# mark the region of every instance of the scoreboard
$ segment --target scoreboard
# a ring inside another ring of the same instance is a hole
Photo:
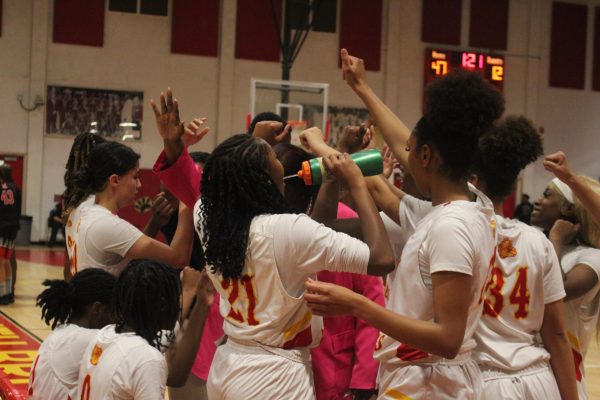
[[[425,86],[437,78],[445,75],[451,71],[460,68],[471,71],[474,71],[480,74],[501,92],[503,92],[504,72],[504,57],[499,55],[493,55],[474,52],[467,52],[443,50],[439,50],[428,48],[425,55]]]

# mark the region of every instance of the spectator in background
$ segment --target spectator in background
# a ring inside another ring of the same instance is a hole
[[[533,204],[529,201],[530,197],[528,194],[523,193],[521,197],[521,202],[517,206],[515,210],[514,217],[524,223],[530,225],[531,214],[533,210]]]
[[[8,165],[3,163],[0,166],[0,304],[4,305],[9,304],[14,302],[14,293],[16,278],[16,258],[14,250],[17,232],[19,228],[19,224],[21,213],[21,198],[20,193],[12,177],[12,168]]]
[[[48,227],[51,231],[49,243],[49,247],[53,247],[56,243],[57,234],[59,230],[62,234],[63,238],[66,238],[64,228],[62,221],[63,205],[63,199],[61,198],[55,205],[49,214],[48,221]]]

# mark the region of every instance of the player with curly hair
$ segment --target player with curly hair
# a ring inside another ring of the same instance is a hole
[[[411,133],[366,84],[364,62],[341,49],[343,77],[368,108],[389,147],[400,162],[407,166],[420,192],[431,199],[433,207],[421,220],[404,246],[400,263],[391,282],[387,309],[347,289],[321,282],[307,281],[305,297],[314,313],[321,315],[353,315],[378,328],[382,333],[376,346],[375,356],[380,362],[379,399],[410,398],[449,398],[476,399],[481,395],[482,383],[479,369],[470,354],[476,343],[473,338],[483,308],[482,295],[495,245],[493,209],[490,200],[467,183],[480,137],[487,133],[504,109],[504,101],[501,95],[477,75],[465,72],[452,73],[432,83],[427,89],[426,112]],[[479,201],[470,201],[476,195]]]
[[[494,203],[497,221],[497,248],[495,262],[487,285],[481,322],[475,334],[477,345],[474,355],[482,371],[484,383],[484,399],[507,398],[548,399],[552,398],[577,399],[577,388],[571,351],[565,328],[564,290],[559,262],[551,243],[540,231],[515,219],[504,218],[502,209],[504,201],[514,190],[516,179],[523,168],[537,160],[543,153],[542,139],[530,121],[523,117],[510,116],[500,121],[491,132],[481,139],[474,169],[478,181],[477,185]],[[537,332],[541,335],[543,346],[538,345],[536,337]]]

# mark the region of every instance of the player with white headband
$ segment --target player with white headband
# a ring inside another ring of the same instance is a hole
[[[598,323],[600,287],[600,250],[596,247],[600,238],[600,228],[590,212],[573,192],[571,188],[560,179],[556,178],[551,181],[541,197],[535,204],[531,219],[532,224],[541,227],[548,236],[554,247],[560,261],[563,274],[567,308],[566,321],[567,333],[573,352],[580,399],[587,399],[585,388],[583,363],[589,343]],[[581,185],[585,186],[587,192],[600,194],[600,183],[588,177],[581,176],[577,178]]]

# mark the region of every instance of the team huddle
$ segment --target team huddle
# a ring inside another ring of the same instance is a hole
[[[206,118],[194,118],[185,125],[170,89],[152,105],[164,147],[153,168],[164,189],[152,206],[156,217],[143,232],[116,214],[134,201],[139,187],[139,154],[126,146],[87,132],[76,137],[65,172],[64,217],[69,263],[64,280],[44,281],[46,288],[38,298],[43,320],[54,329],[42,345],[31,369],[29,392],[30,399],[163,399],[167,388],[184,387],[170,392],[171,399],[586,399],[583,359],[596,331],[600,301],[600,183],[572,172],[562,151],[545,157],[543,167],[556,175],[536,204],[530,221],[540,229],[503,216],[503,203],[515,190],[520,171],[544,154],[541,136],[529,120],[521,116],[504,116],[503,96],[474,72],[456,71],[427,86],[424,114],[411,131],[376,95],[366,81],[364,62],[341,50],[343,78],[368,108],[373,124],[346,128],[337,149],[327,145],[319,128],[309,128],[300,134],[301,148],[290,144],[290,127],[274,113],[252,123],[248,132],[231,136],[201,160],[187,150],[208,134]],[[365,177],[349,154],[374,147],[376,132],[383,138],[383,175]],[[323,173],[329,177],[318,188],[291,176],[313,157],[322,157]],[[401,189],[390,183],[389,176],[396,165],[408,171]],[[154,239],[158,227],[170,226],[167,243]]]

